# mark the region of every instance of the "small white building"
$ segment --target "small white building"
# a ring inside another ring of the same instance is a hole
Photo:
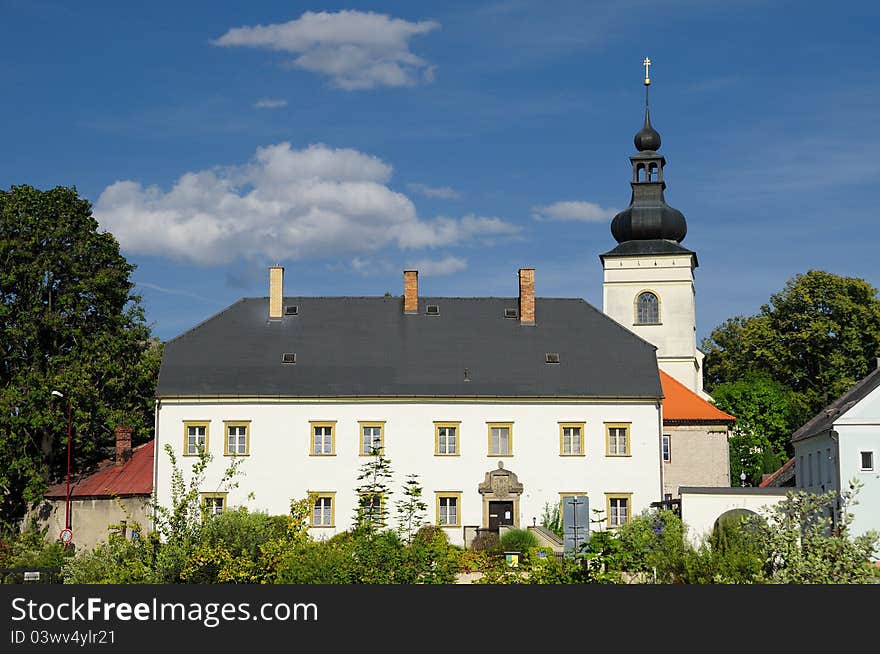
[[[880,451],[880,367],[878,367],[795,432],[791,438],[794,448],[796,488],[817,494],[847,489],[853,480],[858,480],[862,486],[856,498],[857,504],[846,508],[854,517],[852,525],[853,534],[858,535],[870,530],[880,531],[880,471],[877,458]]]
[[[681,501],[681,518],[687,529],[687,537],[693,546],[697,547],[712,534],[721,520],[728,516],[751,514],[764,515],[775,505],[782,501],[791,489],[774,487],[689,487],[681,486],[679,490]]]

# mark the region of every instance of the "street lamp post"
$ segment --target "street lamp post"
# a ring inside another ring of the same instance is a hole
[[[66,495],[66,506],[65,529],[71,530],[70,500],[70,481],[71,459],[71,421],[72,401],[68,397],[68,418],[67,441],[67,456]],[[63,394],[56,390],[52,390],[52,395],[63,398]]]

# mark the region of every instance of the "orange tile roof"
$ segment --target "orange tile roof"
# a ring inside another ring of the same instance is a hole
[[[661,370],[660,375],[662,389],[664,394],[663,407],[663,420],[713,422],[727,422],[736,421],[735,417],[722,411]]]

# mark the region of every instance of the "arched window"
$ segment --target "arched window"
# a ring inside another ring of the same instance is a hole
[[[639,294],[637,301],[636,324],[656,324],[660,322],[659,313],[659,301],[657,296],[651,292],[647,291]]]

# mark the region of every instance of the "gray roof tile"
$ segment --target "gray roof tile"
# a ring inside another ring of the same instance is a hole
[[[504,309],[517,307],[517,298],[420,298],[418,315],[404,315],[401,297],[287,297],[283,305],[298,305],[298,315],[268,321],[268,298],[245,298],[166,344],[158,382],[157,396],[450,396],[645,398],[662,398],[654,347],[580,299],[536,298],[536,326],[522,326],[517,319],[504,318]],[[559,352],[560,364],[546,364],[546,352]],[[282,364],[282,353],[296,353],[296,364]],[[439,316],[425,315],[427,304],[439,305]],[[465,381],[465,368],[471,381]]]

